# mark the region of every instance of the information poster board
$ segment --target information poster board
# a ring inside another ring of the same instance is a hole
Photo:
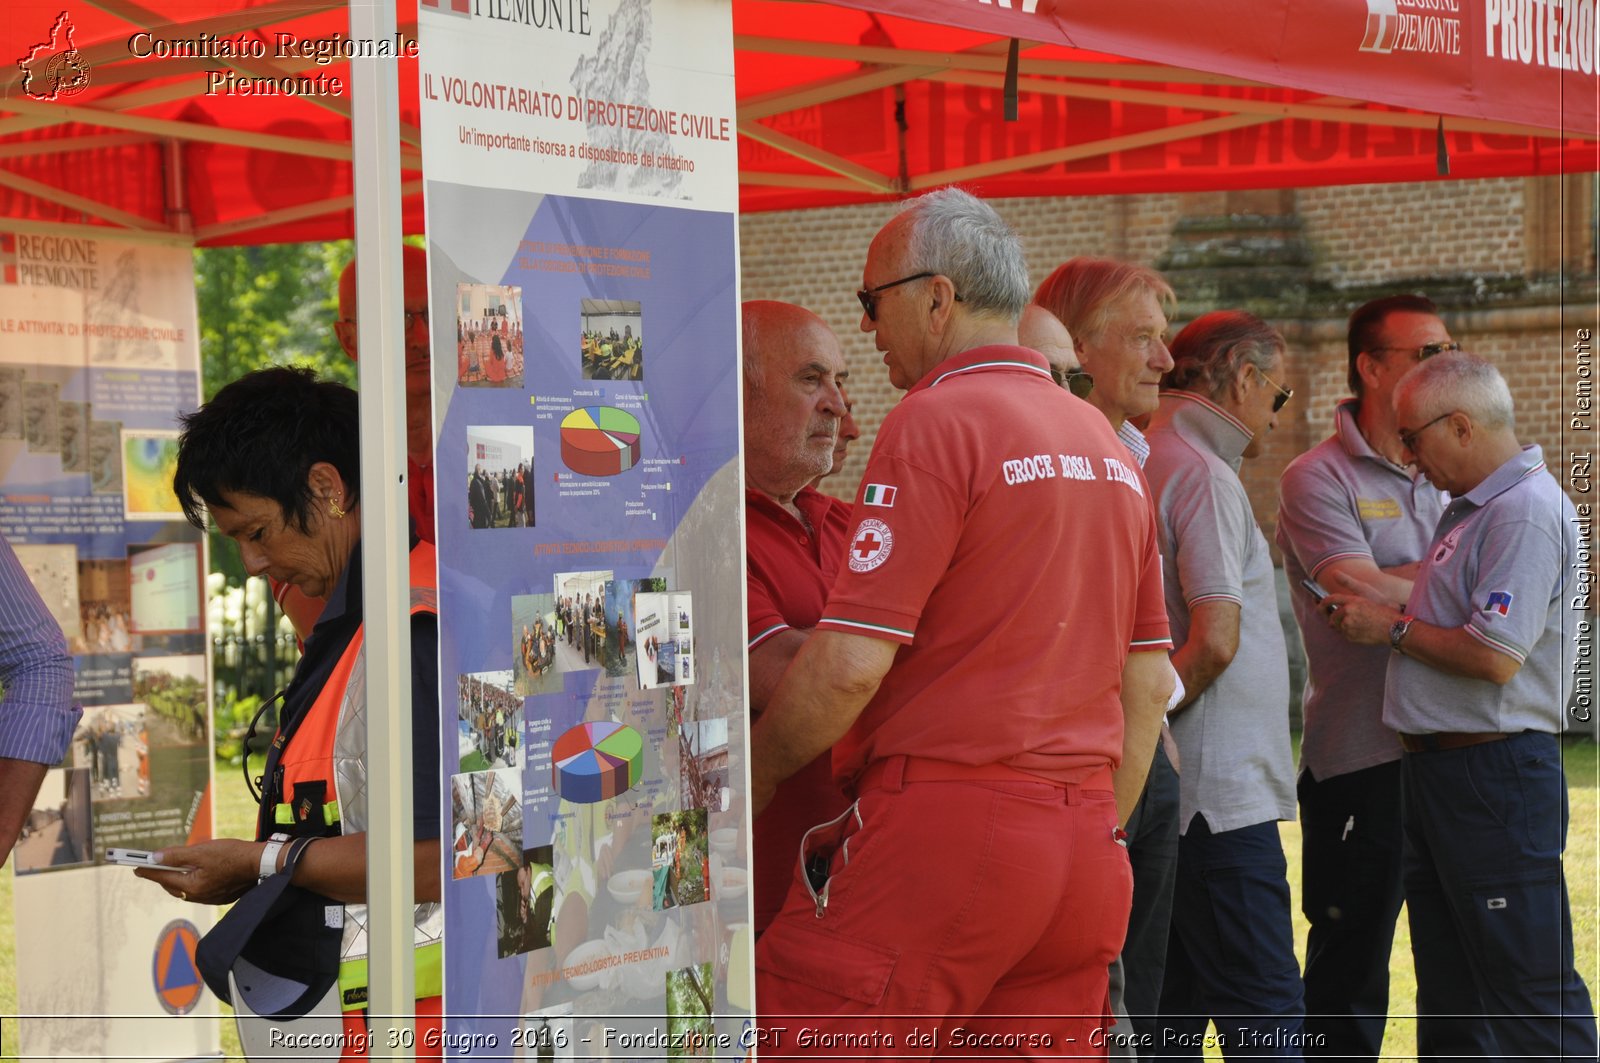
[[[737,357],[736,165],[731,8],[727,0],[596,0],[569,6],[487,5],[422,0],[420,70],[434,361],[444,777],[446,1010],[450,1043],[522,1058],[745,1057],[752,989],[743,681],[742,560]]]
[[[200,384],[192,249],[69,235],[0,232],[0,526],[68,638],[84,713],[68,754],[47,776],[11,861],[15,869],[16,967],[22,1055],[187,1058],[217,1051],[217,1022],[215,1005],[190,962],[194,942],[212,923],[211,909],[180,902],[103,859],[107,846],[155,849],[211,835],[208,651],[205,623],[203,536],[184,521],[171,487],[178,415],[199,405]]]

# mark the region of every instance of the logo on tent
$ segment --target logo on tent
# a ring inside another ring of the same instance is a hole
[[[18,254],[15,234],[3,233],[0,237],[0,283],[13,284],[18,284]]]
[[[26,54],[16,61],[22,72],[21,87],[27,96],[39,100],[52,101],[79,93],[88,87],[91,68],[74,45],[75,27],[66,11],[62,11],[49,31],[48,39],[31,47]]]
[[[420,0],[421,7],[432,9],[441,13],[471,18],[471,0]]]
[[[158,935],[152,959],[152,977],[157,997],[163,1009],[173,1015],[185,1015],[194,1008],[200,997],[203,984],[195,962],[195,951],[199,938],[197,928],[185,919],[169,922]]]
[[[1399,30],[1399,19],[1396,0],[1366,0],[1368,11],[1364,35],[1359,51],[1387,54],[1392,52]]]

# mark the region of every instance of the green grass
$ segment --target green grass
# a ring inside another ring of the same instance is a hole
[[[1586,740],[1568,744],[1565,755],[1571,815],[1565,860],[1574,927],[1576,967],[1593,993],[1600,984],[1600,747]],[[1385,1059],[1415,1059],[1415,986],[1408,927],[1403,913],[1397,931],[1391,965],[1390,1017],[1384,1043]],[[253,832],[255,807],[243,790],[237,767],[217,765],[218,798],[215,816],[218,836],[249,837]],[[0,931],[0,1015],[15,1015],[17,1006],[14,935]],[[1283,823],[1280,831],[1288,862],[1290,887],[1297,906],[1300,893],[1300,831],[1297,823]],[[0,927],[11,927],[13,877],[8,867],[0,876]],[[241,1055],[231,1017],[224,1005],[221,1029],[223,1051],[230,1060]],[[0,1020],[0,1045],[16,1046],[17,1032],[15,1019]],[[1297,952],[1302,956],[1307,926],[1296,907],[1294,915]],[[1207,1058],[1221,1058],[1215,1047],[1206,1049]]]

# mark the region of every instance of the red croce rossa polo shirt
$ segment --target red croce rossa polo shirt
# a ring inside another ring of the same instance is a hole
[[[845,784],[875,760],[897,754],[968,764],[998,764],[1072,784],[1120,762],[1122,741],[1121,672],[1129,649],[1170,648],[1156,529],[1144,479],[1102,414],[1053,383],[1043,357],[1025,348],[989,345],[948,359],[914,386],[881,425],[857,499],[847,564],[842,566],[817,629],[861,634],[904,644],[875,696],[834,751],[834,774]]]
[[[748,646],[752,650],[785,628],[811,629],[819,619],[845,550],[851,506],[807,487],[794,500],[816,531],[813,537],[797,519],[769,497],[756,491],[746,491],[746,524],[748,623]],[[771,803],[754,822],[755,866],[755,932],[762,932],[780,909],[795,873],[799,841],[807,828],[835,817],[849,804],[832,778],[831,757],[825,753],[780,785]]]

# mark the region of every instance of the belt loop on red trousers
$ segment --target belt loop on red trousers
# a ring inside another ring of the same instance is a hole
[[[903,791],[905,770],[908,760],[907,755],[895,755],[884,759],[878,784],[884,789],[890,792],[897,793]]]

